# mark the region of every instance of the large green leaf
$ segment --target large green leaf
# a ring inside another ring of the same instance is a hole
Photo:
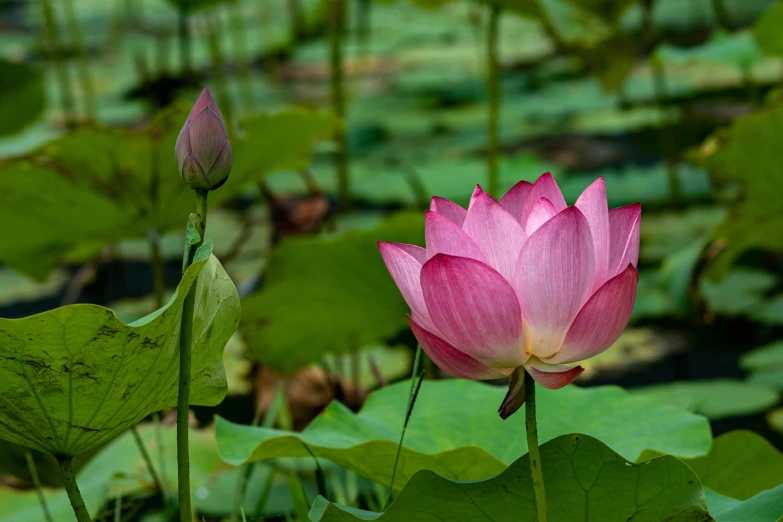
[[[660,401],[680,406],[690,411],[704,415],[714,420],[723,418],[754,414],[765,410],[779,401],[779,393],[772,387],[735,380],[725,379],[715,379],[702,381],[686,381],[652,385],[630,390],[634,395],[659,399]]]
[[[161,309],[133,323],[123,324],[110,309],[92,305],[72,305],[18,320],[0,319],[0,436],[13,442],[58,456],[75,456],[106,442],[151,413],[176,405],[179,362],[179,333],[184,300],[190,288],[195,284],[196,298],[194,321],[191,403],[197,405],[217,405],[227,393],[222,357],[223,348],[239,322],[240,306],[236,289],[216,258],[204,256],[188,269],[171,301]]]
[[[783,3],[776,2],[760,16],[754,25],[753,30],[753,35],[760,48],[768,55],[777,56],[783,56],[783,34],[781,34],[780,28],[783,23]]]
[[[181,224],[195,206],[194,196],[177,173],[173,153],[177,134],[188,113],[174,109],[163,114],[147,128],[136,130],[107,127],[84,127],[38,149],[27,155],[0,163],[0,193],[4,193],[4,203],[0,208],[0,219],[15,225],[0,246],[0,261],[24,273],[40,279],[73,251],[79,251],[82,257],[97,252],[105,244],[129,238],[145,238],[150,230],[164,232]],[[333,119],[328,114],[296,109],[283,112],[256,116],[240,121],[242,132],[231,137],[234,161],[233,170],[228,182],[218,190],[209,193],[212,206],[235,196],[252,181],[259,181],[269,172],[286,169],[299,170],[308,164],[314,141],[331,135]],[[79,260],[69,255],[70,262]]]
[[[727,183],[738,183],[741,189],[741,199],[731,210],[725,221],[715,229],[714,237],[720,239],[724,247],[712,263],[712,269],[719,276],[724,276],[736,258],[745,251],[752,248],[777,251],[783,251],[783,236],[779,232],[783,226],[783,208],[773,195],[783,186],[783,166],[779,152],[783,144],[783,139],[779,131],[783,126],[783,107],[775,107],[739,119],[725,132],[702,147],[702,160],[717,178]]]
[[[495,411],[505,395],[505,389],[477,382],[454,380],[424,381],[407,430],[394,486],[399,489],[417,470],[428,469],[450,479],[469,480],[487,478],[498,473],[526,451],[524,415],[515,415],[503,422]],[[312,454],[336,463],[381,484],[389,484],[407,401],[409,382],[400,382],[372,393],[359,413],[355,414],[335,401],[301,433],[239,425],[218,417],[216,425],[218,448],[222,458],[232,464],[283,457],[306,457]],[[710,441],[710,430],[706,419],[650,399],[634,397],[617,387],[580,388],[573,386],[555,391],[543,389],[537,394],[540,440],[546,441],[565,433],[582,432],[600,438],[625,458],[635,460],[648,448],[685,458],[706,454]]]
[[[705,522],[712,519],[708,513],[703,489],[694,473],[682,462],[671,456],[660,457],[641,464],[632,464],[598,440],[582,434],[561,436],[542,445],[540,449],[549,517],[552,522],[659,522]],[[523,456],[493,479],[476,482],[454,482],[428,470],[419,472],[412,477],[385,513],[375,513],[348,508],[318,498],[310,513],[310,518],[317,522],[349,522],[365,520],[377,520],[387,522],[427,522],[435,520],[455,522],[531,522],[537,520],[528,456]]]
[[[131,432],[125,432],[99,451],[77,474],[77,481],[86,505],[93,518],[97,515],[101,506],[115,496],[120,495],[126,498],[135,493],[151,493],[155,485]],[[177,479],[176,466],[176,426],[164,426],[159,433],[153,425],[146,424],[138,428],[145,446],[152,457],[158,473],[169,486],[169,491],[176,490]],[[213,432],[204,430],[190,430],[191,487],[195,490],[203,486],[226,466],[220,461],[216,452]],[[36,492],[32,489],[26,491],[0,487],[0,519],[11,522],[39,522],[44,520]],[[65,490],[45,487],[43,493],[54,520],[58,522],[71,522],[76,520]],[[160,454],[165,465],[162,471],[160,467]]]
[[[704,486],[723,495],[744,501],[765,490],[773,488],[783,483],[783,454],[764,438],[752,432],[744,430],[737,430],[721,435],[715,439],[708,455],[685,461],[697,475]]]
[[[243,300],[244,318],[240,328],[256,359],[282,372],[291,372],[319,360],[328,353],[339,353],[375,343],[393,335],[407,327],[406,316],[408,308],[387,271],[377,248],[377,240],[423,244],[423,217],[417,213],[402,213],[386,219],[375,229],[349,231],[336,237],[326,236],[286,239],[272,252],[265,273],[265,283],[259,291]]]
[[[43,77],[38,69],[28,64],[10,62],[0,58],[0,78],[4,78],[0,86],[0,137],[18,132],[38,118],[42,113],[46,103],[46,98],[44,90]]]

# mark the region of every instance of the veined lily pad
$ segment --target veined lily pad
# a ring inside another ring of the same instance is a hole
[[[223,348],[239,322],[240,306],[236,289],[217,259],[206,251],[185,273],[175,294],[166,306],[133,323],[123,324],[110,309],[92,305],[72,305],[18,320],[0,319],[0,437],[57,456],[75,456],[108,441],[152,412],[177,405],[180,325],[184,300],[192,285],[196,285],[191,401],[195,405],[217,405],[226,394],[226,381],[222,358]]]
[[[631,520],[641,522],[692,522],[713,520],[708,513],[703,489],[695,474],[682,462],[671,456],[660,457],[641,464],[628,462],[600,441],[585,435],[563,435],[541,446],[541,456],[550,522],[626,522]],[[427,522],[433,520],[456,522],[532,522],[537,519],[528,456],[523,456],[496,477],[480,482],[454,482],[426,469],[415,474],[385,513],[375,513],[344,507],[318,497],[310,513],[310,519],[316,522],[348,522],[370,520],[389,522]]]
[[[477,382],[453,379],[440,381],[424,381],[409,423],[397,471],[395,487],[400,488],[417,470],[428,469],[450,479],[467,480],[484,479],[497,474],[527,450],[523,415],[516,415],[502,421],[495,410],[505,396],[506,389]],[[218,450],[225,461],[234,465],[275,458],[317,456],[334,462],[371,480],[384,484],[390,482],[409,390],[409,382],[400,382],[372,393],[359,413],[355,414],[335,401],[301,433],[234,424],[218,416],[216,426]],[[711,437],[707,419],[655,400],[632,396],[620,388],[611,386],[584,388],[571,386],[557,391],[542,389],[537,393],[540,441],[546,441],[565,433],[582,432],[601,438],[624,458],[635,461],[646,448],[683,457],[696,457],[707,453]]]

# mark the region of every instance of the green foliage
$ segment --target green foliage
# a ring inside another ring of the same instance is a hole
[[[220,5],[220,4],[233,3],[235,0],[167,0],[172,6],[181,11],[188,13]]]
[[[737,430],[721,435],[715,439],[708,455],[684,461],[698,476],[703,485],[718,493],[740,500],[746,500],[765,490],[773,488],[783,483],[783,454],[764,438],[752,432],[744,430]]]
[[[154,482],[131,433],[126,431],[99,451],[77,474],[77,480],[86,505],[93,517],[97,516],[101,506],[117,495],[127,498],[135,494],[149,494],[155,486]],[[212,431],[190,430],[190,446],[192,487],[202,487],[224,467],[216,454],[214,437]],[[0,487],[0,519],[15,522],[41,522],[43,518],[39,501],[35,490],[20,490]],[[165,465],[162,473],[159,467],[155,469],[173,490],[176,486],[176,426],[161,427],[162,452]],[[76,520],[64,489],[53,489],[44,487],[44,495],[55,522],[70,522]],[[147,424],[138,427],[142,439],[156,466],[159,466],[161,450],[158,431],[154,426]]]
[[[265,275],[266,281],[261,290],[243,300],[244,317],[240,329],[255,358],[281,372],[289,373],[319,360],[328,353],[344,353],[391,337],[407,327],[406,315],[409,310],[386,269],[377,247],[377,240],[423,244],[423,216],[418,213],[402,213],[385,219],[377,228],[349,231],[335,237],[326,236],[285,239],[270,255]]]
[[[751,373],[749,377],[749,381],[761,385],[773,386],[783,391],[783,342],[777,342],[757,348],[745,354],[740,358],[740,366]]]
[[[176,171],[173,151],[177,134],[187,115],[184,111],[169,111],[159,118],[148,129],[128,130],[113,128],[85,127],[54,141],[27,155],[0,163],[0,191],[5,197],[0,212],[0,219],[14,224],[15,230],[0,246],[0,261],[28,275],[42,279],[60,262],[66,258],[71,262],[81,261],[72,253],[78,251],[81,258],[96,254],[104,244],[131,238],[146,237],[150,229],[163,232],[180,225],[194,207],[193,195]],[[243,133],[231,138],[235,161],[230,180],[209,198],[213,206],[234,197],[250,183],[259,181],[270,172],[283,169],[297,170],[307,165],[314,140],[330,136],[333,120],[328,114],[296,110],[252,117],[240,122]]]
[[[654,398],[666,403],[680,406],[690,411],[704,415],[714,420],[723,418],[754,414],[765,410],[778,402],[780,395],[775,389],[765,386],[736,380],[724,379],[716,379],[701,381],[686,381],[654,385],[636,388],[629,390],[636,396]]]
[[[747,521],[760,522],[779,522],[783,515],[780,500],[783,496],[783,484],[772,489],[764,491],[743,502],[730,503],[729,506],[725,507],[714,513],[716,522],[743,522]]]
[[[176,293],[166,306],[132,324],[123,324],[110,309],[92,305],[72,305],[18,320],[0,319],[0,353],[3,363],[0,367],[0,435],[13,442],[58,456],[75,456],[105,443],[149,414],[175,405],[177,398],[179,335],[183,303],[190,288],[196,285],[191,403],[197,405],[214,405],[220,403],[227,392],[222,356],[224,346],[236,328],[241,313],[236,289],[218,261],[207,252],[185,272]]]
[[[39,118],[45,107],[46,101],[42,75],[38,69],[28,64],[11,62],[0,58],[0,78],[4,78],[0,86],[0,137],[18,132],[34,121]]]
[[[775,287],[777,277],[765,271],[737,268],[730,271],[724,279],[718,282],[702,279],[699,283],[699,289],[705,300],[709,309],[714,313],[729,316],[746,315],[751,314],[763,299],[766,293]]]
[[[542,467],[549,511],[549,520],[553,522],[625,522],[631,520],[642,522],[693,522],[710,520],[703,489],[695,475],[684,463],[673,457],[665,456],[640,464],[630,463],[594,437],[579,434],[562,436],[541,445]],[[477,482],[454,482],[428,470],[415,473],[385,513],[365,512],[331,503],[319,496],[310,513],[311,519],[318,522],[348,522],[360,520],[378,520],[388,522],[424,522],[434,520],[457,522],[485,521],[490,522],[535,521],[536,516],[528,455],[513,463],[495,478]]]
[[[702,147],[702,160],[707,168],[723,183],[737,182],[741,188],[741,199],[731,210],[726,220],[716,228],[714,235],[725,247],[711,264],[712,274],[721,277],[725,275],[738,256],[749,249],[759,249],[775,251],[783,251],[783,236],[779,232],[783,226],[783,209],[775,196],[783,184],[783,166],[779,152],[783,144],[780,131],[783,126],[783,107],[773,107],[735,121],[725,133],[721,133]]]
[[[427,469],[451,479],[464,480],[484,479],[498,473],[526,451],[523,415],[515,415],[503,422],[494,408],[501,403],[506,390],[477,382],[458,380],[432,381],[424,380],[406,434],[397,471],[395,487],[399,489],[416,471]],[[219,417],[216,424],[216,436],[221,457],[232,465],[281,457],[308,457],[311,451],[315,456],[332,461],[380,484],[389,484],[409,391],[409,382],[400,382],[372,393],[357,415],[335,401],[301,433],[233,424]],[[706,453],[710,442],[709,426],[705,419],[650,399],[634,397],[617,387],[580,388],[571,386],[557,391],[541,388],[537,394],[539,440],[546,441],[565,433],[580,432],[599,438],[625,458],[635,461],[646,448],[683,457],[694,457]]]
[[[720,32],[706,43],[699,46],[686,48],[676,47],[669,44],[664,44],[658,47],[655,52],[655,57],[662,62],[685,66],[700,62],[718,65],[728,65],[742,71],[748,71],[762,59],[763,55],[750,32],[743,31],[734,33],[726,33]]]

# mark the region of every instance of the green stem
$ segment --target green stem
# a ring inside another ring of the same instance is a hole
[[[711,4],[712,4],[713,13],[718,27],[725,30],[731,30],[731,18],[724,5],[723,0],[712,0]]]
[[[387,498],[383,509],[384,511],[391,501],[394,489],[396,474],[406,431],[423,379],[425,372],[422,371],[416,374],[419,368],[419,363],[421,355],[421,346],[418,346],[414,361],[414,372],[411,378],[411,383],[405,417],[401,434],[396,454]]]
[[[488,116],[487,166],[488,180],[487,191],[493,195],[497,195],[498,189],[498,152],[499,148],[498,127],[498,117],[500,106],[500,93],[498,47],[499,20],[501,13],[501,8],[493,4],[490,8],[489,25],[487,33],[487,72]]]
[[[114,522],[122,522],[122,495],[120,494],[116,497],[115,501],[114,518]]]
[[[155,469],[151,458],[141,437],[137,426],[133,426],[131,429],[136,444],[146,464],[156,486],[162,497],[164,505],[168,503],[168,496],[163,483]]]
[[[331,71],[330,78],[331,100],[332,109],[337,120],[335,135],[335,140],[337,147],[335,158],[338,182],[338,197],[341,210],[347,209],[351,205],[349,170],[349,156],[346,131],[346,106],[343,76],[342,42],[343,36],[343,24],[345,4],[345,0],[330,0],[330,67]]]
[[[62,107],[65,121],[67,126],[73,126],[75,122],[74,111],[74,98],[68,74],[61,56],[61,49],[57,26],[53,9],[50,0],[42,0],[41,4],[46,32],[46,39],[47,51],[50,59],[54,62],[55,74],[59,84]]]
[[[291,44],[295,45],[304,38],[306,31],[303,9],[301,4],[301,0],[287,0],[287,4],[291,26],[290,31]]]
[[[193,334],[193,316],[195,307],[196,287],[195,282],[191,287],[184,302],[180,338],[180,366],[177,411],[177,445],[178,467],[178,491],[180,515],[180,522],[192,522],[189,465],[189,433],[188,429],[190,388],[191,384],[191,349]],[[208,190],[196,189],[196,229],[201,239],[196,245],[191,246],[187,261],[186,268],[192,263],[193,255],[204,239],[207,216],[207,202]]]
[[[181,70],[183,74],[187,75],[191,72],[192,66],[191,38],[187,11],[183,9],[179,11],[178,26],[178,34],[180,50],[180,59],[182,68]]]
[[[525,399],[526,423],[527,440],[530,464],[535,498],[536,510],[538,515],[537,522],[547,522],[548,518],[541,460],[538,442],[535,399],[535,381],[528,372],[524,372],[526,398]]]
[[[661,149],[666,165],[668,182],[673,206],[678,207],[681,203],[681,191],[679,182],[677,148],[675,128],[663,129],[660,133]],[[650,62],[653,84],[653,89],[656,102],[660,108],[666,108],[668,95],[667,95],[665,71],[661,62],[652,56]],[[653,19],[653,7],[652,2],[647,2],[643,11],[643,20],[646,43],[648,48],[653,49],[656,40],[655,27]]]
[[[222,18],[217,12],[205,17],[207,28],[207,37],[212,63],[212,71],[217,89],[216,90],[217,97],[221,102],[222,112],[229,128],[231,128],[233,117],[233,107],[232,100],[229,94],[225,69],[225,61],[223,52],[221,46],[219,35],[224,32]]]
[[[91,522],[91,519],[83,500],[76,481],[72,466],[72,457],[58,457],[62,481],[68,496],[78,522]]]
[[[25,451],[25,457],[30,474],[40,502],[44,517],[47,522],[52,522],[52,518],[45,498],[35,463],[31,451]]]
[[[64,12],[70,38],[76,54],[76,59],[77,75],[84,97],[87,116],[91,119],[95,118],[96,110],[95,93],[89,67],[89,62],[87,58],[80,27],[75,15],[73,4],[73,0],[66,0],[64,3]]]
[[[163,431],[162,429],[160,412],[155,412],[153,415],[153,423],[155,428],[156,438],[158,448],[159,472],[162,484],[166,489],[165,493],[167,498],[169,494],[166,484],[167,484],[166,471],[166,461],[165,450],[163,440]]]
[[[675,128],[661,131],[661,138],[662,142],[661,146],[665,160],[667,169],[667,176],[670,190],[670,194],[673,206],[677,207],[681,206],[682,200],[681,190],[679,180],[676,136],[675,132]],[[666,81],[663,67],[657,60],[653,60],[651,64],[653,77],[655,97],[659,106],[666,107],[667,96],[666,89]]]

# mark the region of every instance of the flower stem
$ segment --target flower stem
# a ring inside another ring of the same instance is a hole
[[[498,188],[498,152],[499,148],[498,127],[498,118],[500,106],[500,94],[499,71],[498,49],[499,21],[501,13],[501,8],[494,4],[490,9],[489,27],[487,33],[487,84],[488,106],[488,138],[486,154],[487,158],[488,179],[487,190],[490,194],[497,196]]]
[[[52,522],[52,518],[45,498],[40,480],[34,460],[31,452],[29,450],[25,452],[25,457],[30,474],[37,493],[46,522]]]
[[[330,44],[330,77],[331,107],[337,121],[335,129],[335,141],[337,145],[335,156],[338,185],[338,197],[340,208],[343,211],[351,205],[349,162],[349,155],[346,130],[346,104],[343,73],[343,57],[342,41],[344,33],[345,0],[329,0]]]
[[[164,505],[168,503],[168,495],[165,487],[153,464],[152,460],[149,454],[138,430],[138,426],[133,426],[131,429],[134,439],[143,459],[160,494],[161,494]]]
[[[72,457],[58,457],[58,460],[61,472],[62,481],[68,496],[78,522],[92,522],[83,500],[76,481],[72,466]]]
[[[537,522],[547,522],[548,518],[541,460],[538,442],[535,400],[535,381],[528,372],[524,372],[526,400],[525,398],[527,440],[530,465],[534,491],[537,515]]]
[[[191,353],[193,333],[193,316],[195,307],[196,287],[195,282],[191,287],[185,300],[183,309],[180,338],[180,367],[177,412],[177,446],[178,468],[178,491],[180,514],[180,522],[192,522],[189,467],[189,434],[188,430],[189,412],[189,403],[191,380]],[[197,244],[191,246],[187,259],[186,268],[192,263],[193,255],[204,239],[207,214],[207,190],[196,189],[196,228],[201,239]]]

